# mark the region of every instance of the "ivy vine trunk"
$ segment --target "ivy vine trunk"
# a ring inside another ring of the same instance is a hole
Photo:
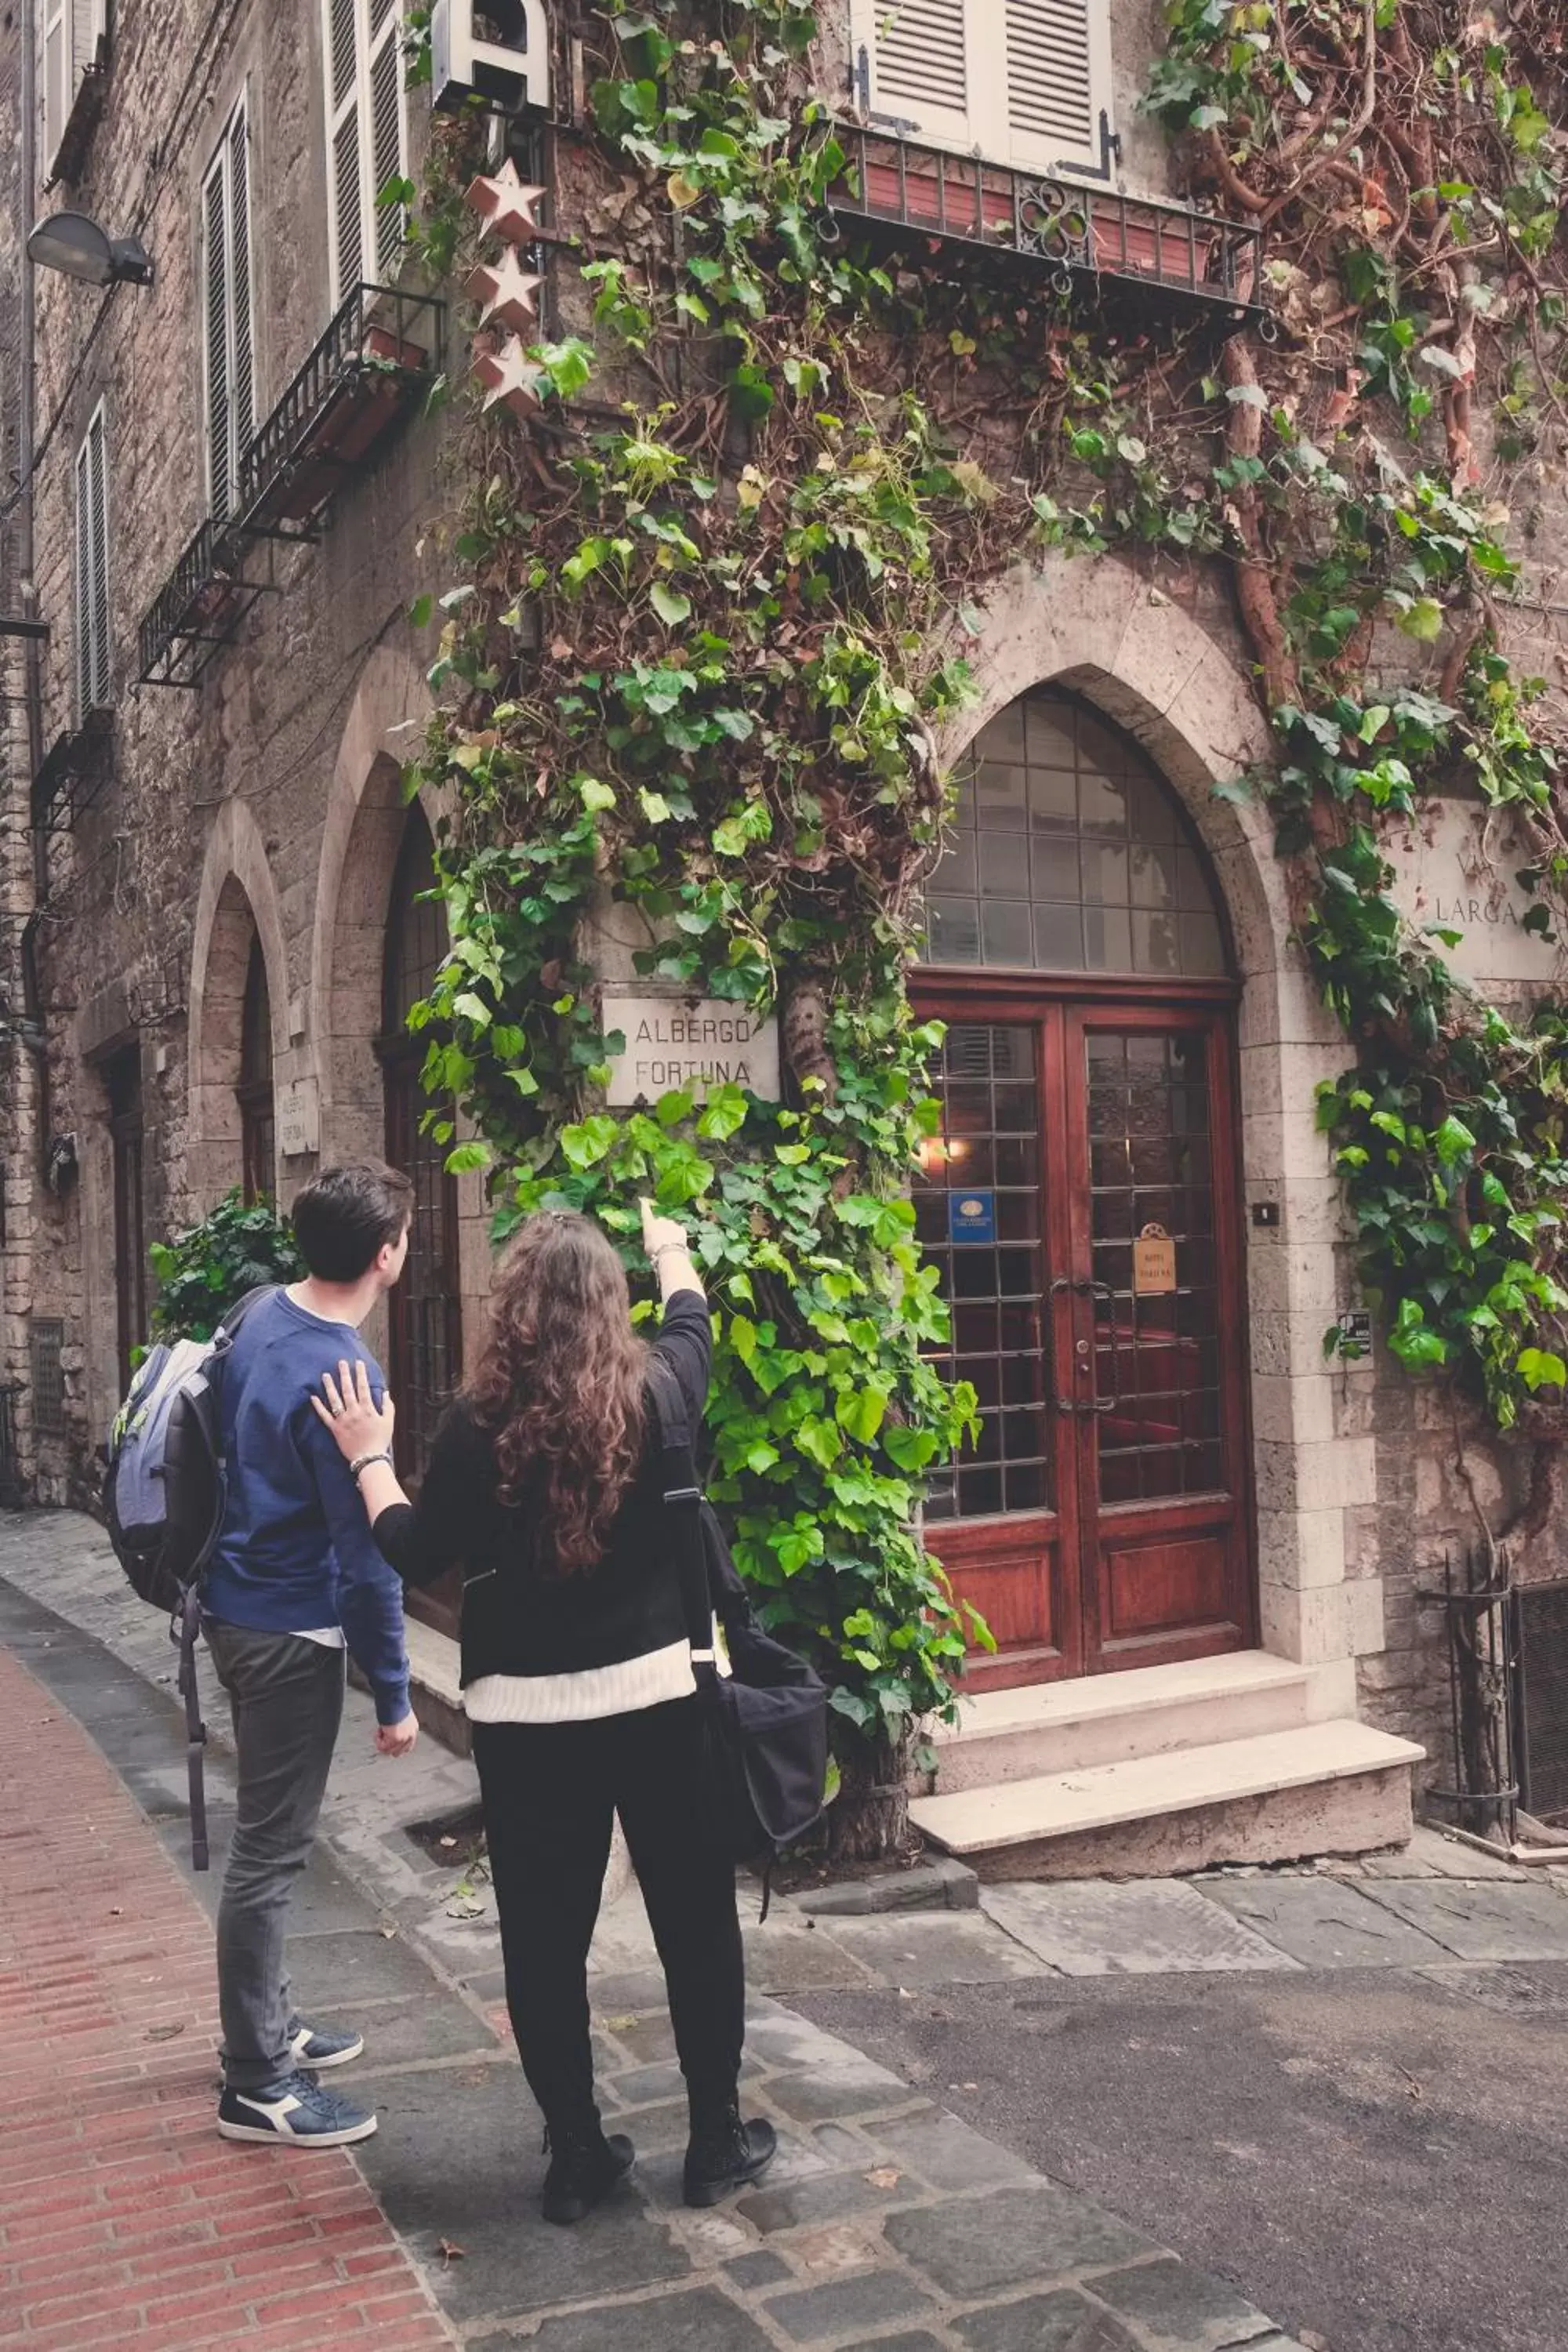
[[[816,12],[785,0],[612,2],[579,21],[590,119],[573,150],[583,236],[555,264],[562,308],[584,331],[489,353],[464,441],[465,513],[434,682],[442,700],[417,777],[452,805],[438,853],[452,950],[426,1006],[431,1117],[458,1165],[489,1170],[500,1237],[540,1204],[583,1207],[632,1250],[638,1191],[690,1221],[717,1308],[712,1484],[765,1618],[825,1666],[843,1737],[839,1850],[875,1850],[902,1835],[900,1758],[925,1721],[952,1715],[963,1652],[987,1637],[955,1601],[918,1533],[922,1480],[973,1428],[975,1397],[937,1377],[948,1314],[914,1241],[910,1177],[936,1121],[926,1082],[939,1034],[909,1012],[921,886],[941,855],[946,785],[936,747],[961,717],[987,590],[1033,550],[1227,570],[1278,751],[1269,772],[1225,786],[1270,798],[1305,954],[1346,1034],[1348,1072],[1319,1102],[1390,1345],[1410,1369],[1451,1373],[1500,1427],[1531,1426],[1568,1380],[1562,1254],[1568,1015],[1551,1003],[1510,1019],[1455,981],[1443,931],[1415,929],[1396,905],[1387,825],[1458,777],[1524,825],[1539,926],[1558,919],[1568,858],[1550,704],[1508,659],[1510,467],[1563,425],[1563,37],[1550,0],[1520,0],[1505,25],[1436,0],[1173,0],[1147,102],[1181,141],[1194,191],[1264,228],[1274,342],[1104,316],[1000,259],[918,240],[892,261],[843,238],[830,200],[847,168],[815,50]],[[723,1086],[611,1112],[598,984],[616,953],[649,984],[784,1013],[789,1076],[781,1103]],[[485,232],[462,199],[482,146],[472,118],[437,138],[420,234],[437,269],[457,268]],[[1515,436],[1478,450],[1472,392],[1486,375]]]

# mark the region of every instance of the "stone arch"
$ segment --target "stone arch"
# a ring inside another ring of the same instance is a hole
[[[207,1209],[239,1178],[241,1119],[237,1090],[240,1078],[242,1013],[252,941],[258,940],[266,973],[274,1070],[279,1071],[289,1045],[288,960],[276,887],[259,825],[247,803],[233,799],[222,803],[208,840],[196,906],[189,991],[187,1181],[197,1209]]]
[[[1243,1182],[1247,1202],[1275,1203],[1272,1222],[1248,1223],[1246,1234],[1261,1633],[1267,1648],[1321,1670],[1311,1705],[1318,1713],[1355,1712],[1354,1653],[1382,1644],[1359,1625],[1345,1572],[1345,1511],[1376,1499],[1371,1442],[1338,1433],[1332,1375],[1323,1368],[1321,1332],[1341,1301],[1336,1250],[1343,1231],[1339,1194],[1314,1118],[1314,1085],[1343,1070],[1350,1051],[1293,946],[1290,905],[1267,811],[1256,801],[1216,800],[1214,788],[1268,756],[1271,741],[1242,657],[1121,559],[1050,555],[1037,567],[1016,566],[993,590],[972,659],[979,692],[937,746],[944,763],[956,760],[985,724],[1028,690],[1051,684],[1072,689],[1139,740],[1177,796],[1205,848],[1226,905],[1243,993],[1238,1025]]]
[[[405,814],[401,769],[418,750],[422,729],[431,706],[424,677],[412,656],[381,646],[371,655],[355,690],[335,761],[323,827],[311,949],[311,1003],[313,1039],[321,1095],[322,1151],[330,1159],[379,1155],[383,1139],[382,1086],[374,1043],[381,1029],[384,936]],[[425,803],[433,823],[438,812]]]

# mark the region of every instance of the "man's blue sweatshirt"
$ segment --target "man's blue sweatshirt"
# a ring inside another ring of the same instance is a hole
[[[205,1579],[204,1601],[216,1620],[255,1630],[283,1633],[341,1627],[348,1648],[370,1682],[381,1724],[401,1721],[410,1709],[401,1582],[374,1545],[364,1507],[343,1457],[310,1402],[342,1360],[364,1362],[378,1398],[384,1378],[350,1326],[310,1315],[279,1289],[256,1304],[241,1324],[222,1378],[222,1424],[228,1465],[228,1497],[224,1525]]]

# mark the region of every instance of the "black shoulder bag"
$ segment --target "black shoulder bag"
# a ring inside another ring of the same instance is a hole
[[[672,1369],[655,1357],[649,1364],[649,1383],[658,1425],[666,1525],[679,1573],[700,1703],[704,1712],[714,1823],[719,1838],[737,1862],[761,1863],[768,1876],[781,1853],[816,1825],[824,1811],[827,1769],[827,1688],[808,1664],[768,1634],[758,1622],[715,1514],[703,1494],[696,1469],[690,1420]],[[723,1630],[731,1673],[719,1672],[714,1647],[714,1616]]]

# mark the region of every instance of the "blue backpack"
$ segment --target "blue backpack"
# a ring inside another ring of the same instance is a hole
[[[139,1597],[169,1616],[171,1639],[180,1653],[178,1687],[185,1706],[194,1870],[209,1868],[203,1765],[206,1734],[196,1689],[195,1644],[200,1624],[200,1584],[222,1527],[228,1494],[220,1412],[224,1370],[235,1336],[257,1302],[272,1294],[273,1285],[251,1290],[237,1302],[209,1341],[184,1340],[153,1347],[139,1367],[110,1433],[104,1496],[110,1539],[127,1578]]]

